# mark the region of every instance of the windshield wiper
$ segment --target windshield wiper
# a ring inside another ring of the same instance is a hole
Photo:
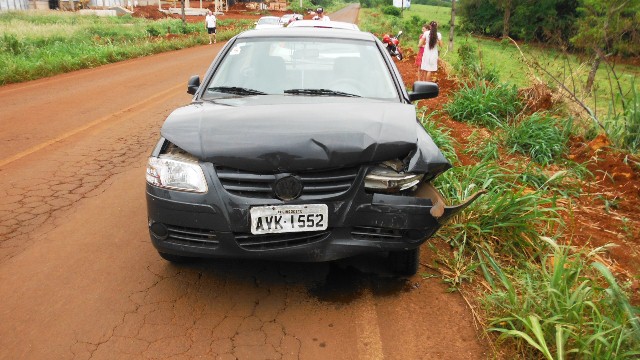
[[[214,91],[223,93],[227,93],[237,95],[266,95],[266,93],[253,89],[238,87],[229,87],[221,86],[219,87],[214,87],[207,89],[210,91]]]
[[[344,92],[327,89],[290,89],[283,92],[287,94],[302,95],[307,95],[328,96],[333,96],[356,97],[361,97],[361,96]]]

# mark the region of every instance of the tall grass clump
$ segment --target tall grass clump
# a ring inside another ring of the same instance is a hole
[[[530,162],[525,164],[519,163],[512,163],[508,166],[516,173],[516,181],[537,191],[545,192],[551,195],[558,195],[565,198],[578,196],[583,192],[584,181],[593,177],[593,174],[582,164],[574,163],[567,161],[562,164],[562,168],[550,171],[548,167],[544,167],[538,164]]]
[[[469,42],[464,42],[459,45],[457,52],[458,54],[458,61],[454,63],[454,68],[462,77],[475,82],[481,82],[486,81],[492,83],[499,81],[499,76],[495,66],[487,67],[482,59],[480,49]]]
[[[525,117],[517,124],[505,128],[505,143],[512,153],[518,152],[529,156],[537,163],[544,165],[554,162],[556,160],[567,151],[567,146],[572,130],[572,120],[561,121],[547,114],[539,113],[535,113]]]
[[[523,105],[518,96],[518,92],[515,86],[504,84],[493,86],[488,85],[483,82],[472,85],[466,84],[454,94],[454,99],[443,107],[449,113],[451,117],[457,120],[467,122],[472,124],[484,126],[490,129],[495,129],[506,125],[523,109]]]
[[[623,111],[617,114],[611,115],[606,123],[608,132],[613,142],[618,146],[631,152],[636,153],[640,152],[640,96],[636,89],[635,84],[632,84],[629,97],[622,100],[623,107]]]
[[[435,185],[445,197],[453,203],[460,203],[476,192],[482,190],[486,192],[464,211],[456,215],[449,224],[441,229],[439,236],[449,241],[452,245],[464,247],[474,252],[481,248],[517,257],[536,254],[544,244],[539,241],[540,234],[552,234],[563,222],[559,214],[560,209],[551,198],[546,197],[544,191],[534,191],[516,182],[516,176],[494,163],[481,163],[471,166],[457,166],[438,177]]]
[[[529,359],[637,359],[640,354],[640,322],[637,316],[638,310],[633,307],[609,270],[602,264],[593,260],[595,252],[587,253],[556,244],[552,239],[546,239],[551,246],[538,263],[532,262],[523,264],[520,268],[503,268],[488,253],[480,256],[487,269],[485,275],[492,292],[484,300],[487,310],[491,315],[490,331],[501,333],[500,340],[511,339],[523,357]]]

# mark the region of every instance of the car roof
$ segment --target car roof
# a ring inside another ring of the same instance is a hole
[[[334,38],[360,40],[375,41],[375,36],[370,33],[366,32],[333,28],[292,27],[256,30],[248,30],[238,35],[238,39],[270,37],[306,37],[329,38]]]
[[[337,21],[330,21],[308,20],[299,20],[289,25],[289,27],[302,27],[325,28],[344,29],[349,30],[359,30],[358,26],[352,23]]]

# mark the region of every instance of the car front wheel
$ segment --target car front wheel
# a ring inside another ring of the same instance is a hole
[[[396,251],[390,251],[388,257],[388,261],[391,268],[394,273],[398,275],[405,276],[410,276],[415,275],[418,269],[420,248],[419,247],[410,250]]]

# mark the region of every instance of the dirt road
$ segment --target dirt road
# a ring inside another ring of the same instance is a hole
[[[186,92],[186,80],[193,74],[203,74],[222,43],[158,55],[37,81],[0,88],[0,140],[3,149],[0,164],[0,359],[166,359],[208,358],[213,359],[486,359],[486,347],[478,340],[468,308],[458,294],[450,294],[438,279],[416,276],[407,280],[396,279],[378,269],[380,259],[368,257],[327,264],[300,264],[246,261],[204,261],[178,267],[163,261],[152,248],[148,235],[144,194],[145,159],[158,138],[161,123],[173,108],[191,101]]]

